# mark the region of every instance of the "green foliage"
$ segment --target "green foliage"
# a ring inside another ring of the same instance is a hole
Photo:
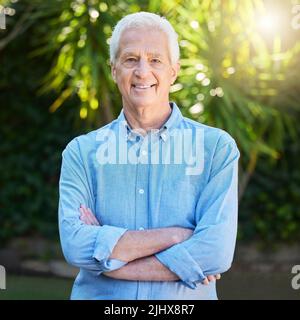
[[[300,170],[299,166],[300,148],[299,142],[291,141],[286,140],[285,147],[279,161],[275,162],[265,158],[260,162],[256,171],[251,181],[240,206],[240,220],[239,237],[243,240],[253,240],[255,239],[269,243],[281,241],[300,241]]]
[[[70,107],[72,103],[76,105],[77,101],[70,101],[66,108],[54,114],[49,114],[48,109],[50,96],[37,97],[36,92],[41,77],[49,66],[47,59],[29,59],[27,54],[31,49],[30,31],[11,44],[5,53],[0,53],[1,64],[0,93],[1,108],[0,117],[1,126],[0,131],[0,153],[1,157],[0,174],[0,243],[13,237],[38,232],[50,237],[58,237],[57,224],[58,182],[62,150],[70,139],[82,132],[82,127],[76,125],[77,110]]]
[[[102,125],[114,119],[121,109],[121,97],[111,78],[108,57],[108,41],[115,23],[126,14],[142,10],[154,12],[166,16],[174,26],[179,36],[181,51],[181,71],[177,82],[171,89],[171,100],[177,101],[185,115],[201,122],[222,128],[231,133],[238,143],[242,155],[240,163],[240,195],[245,195],[241,202],[240,227],[240,238],[249,240],[256,237],[263,240],[297,240],[299,232],[299,191],[297,185],[299,178],[296,159],[299,155],[299,143],[297,139],[297,122],[299,115],[300,74],[298,70],[300,55],[299,31],[291,30],[289,20],[280,29],[267,35],[257,28],[258,18],[268,13],[267,3],[260,0],[229,1],[209,0],[162,0],[127,1],[75,0],[26,0],[20,1],[0,0],[0,5],[15,7],[16,14],[7,18],[8,32],[0,31],[0,75],[1,135],[0,154],[1,158],[0,175],[0,241],[31,232],[39,232],[44,235],[57,236],[57,191],[61,152],[67,142],[74,136]],[[279,6],[281,13],[291,11],[290,3],[272,0],[272,7]]]
[[[35,105],[23,98],[18,99],[13,98],[14,102],[8,111],[0,114],[0,120],[2,124],[1,144],[0,148],[1,160],[0,173],[1,177],[0,188],[1,192],[0,207],[0,242],[11,237],[31,233],[40,232],[47,236],[57,235],[56,213],[58,200],[57,191],[60,168],[61,152],[74,131],[68,121],[68,117],[63,117],[63,113],[50,117],[45,110],[45,105],[39,101],[40,105]]]

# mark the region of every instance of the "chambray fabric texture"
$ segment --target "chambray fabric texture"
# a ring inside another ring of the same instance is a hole
[[[59,187],[59,227],[61,244],[66,261],[81,269],[73,285],[71,299],[136,300],[190,300],[217,299],[215,281],[207,285],[200,284],[206,275],[222,273],[228,270],[232,263],[235,246],[237,229],[237,180],[239,151],[233,138],[223,130],[207,126],[184,117],[175,102],[170,102],[172,113],[160,130],[151,130],[145,137],[129,127],[122,109],[117,119],[103,127],[75,138],[68,144],[62,154],[62,163]],[[176,281],[131,281],[110,278],[101,273],[120,268],[127,263],[109,257],[118,241],[127,230],[140,230],[163,227],[182,227],[195,229],[193,235],[188,239],[156,254],[156,258],[181,279]],[[79,204],[83,204],[92,210],[101,225],[97,226],[85,225],[80,219]]]

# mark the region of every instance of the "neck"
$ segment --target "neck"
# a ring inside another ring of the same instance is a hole
[[[132,108],[124,106],[124,112],[126,119],[128,123],[132,129],[138,129],[144,132],[147,132],[153,129],[160,129],[165,122],[166,122],[170,115],[172,110],[168,102],[161,107],[157,109],[147,107],[143,108]]]

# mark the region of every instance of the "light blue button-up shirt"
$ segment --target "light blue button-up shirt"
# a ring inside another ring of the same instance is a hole
[[[208,286],[201,283],[206,276],[225,272],[230,268],[234,252],[237,228],[237,177],[239,152],[233,138],[223,130],[207,126],[183,117],[176,104],[171,102],[172,113],[160,130],[153,130],[144,136],[129,126],[122,110],[118,118],[104,127],[73,139],[64,150],[60,179],[59,224],[61,243],[66,260],[71,264],[80,268],[71,293],[71,299],[100,299],[159,300],[163,299],[184,300],[217,299],[215,282],[210,282]],[[109,258],[120,237],[128,230],[141,230],[163,227],[182,227],[194,229],[192,236],[188,239],[167,249],[155,254],[156,258],[181,279],[176,281],[133,281],[114,279],[106,276],[102,273],[123,267],[126,262]],[[84,204],[94,212],[101,225],[97,226],[86,225],[80,219],[79,204]]]

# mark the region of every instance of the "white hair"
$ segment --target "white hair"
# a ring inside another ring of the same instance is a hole
[[[138,28],[149,27],[158,29],[165,33],[168,39],[168,45],[171,62],[174,63],[178,62],[180,55],[179,47],[178,42],[178,36],[174,29],[170,23],[167,19],[156,14],[147,12],[140,12],[136,13],[130,14],[124,17],[118,22],[114,28],[110,42],[110,62],[115,64],[117,57],[119,48],[119,44],[122,33],[126,30],[132,28]]]

